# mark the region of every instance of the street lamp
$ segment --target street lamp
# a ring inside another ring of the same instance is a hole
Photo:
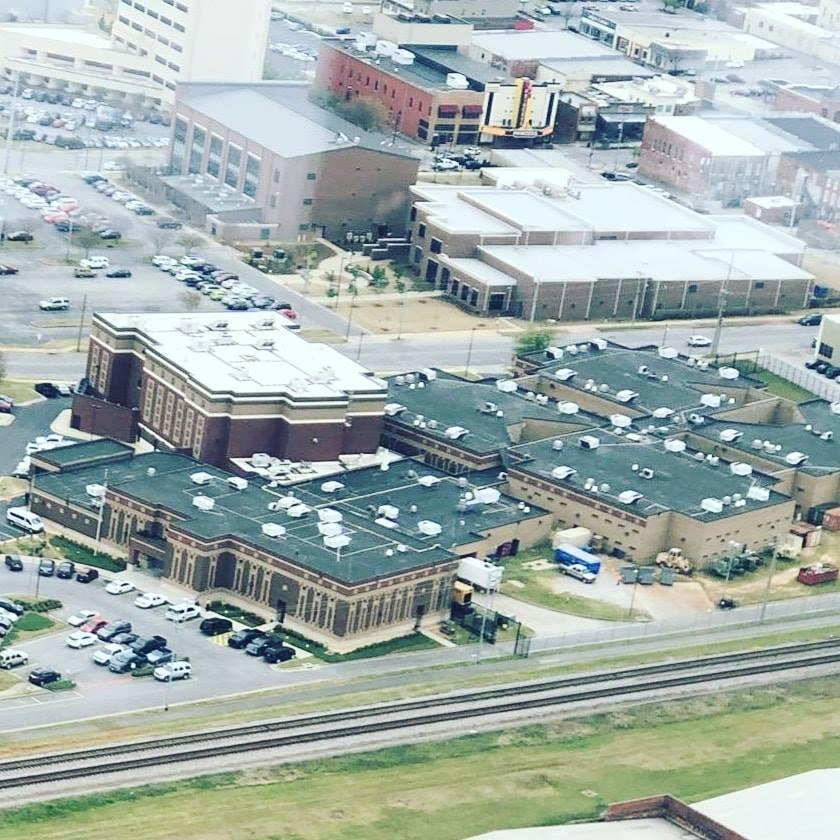
[[[465,378],[468,374],[468,373],[472,355],[474,339],[475,333],[479,326],[474,326],[470,332],[470,336],[469,340],[466,360],[464,372]]]
[[[723,321],[726,297],[729,293],[728,285],[730,281],[733,267],[734,257],[734,251],[731,252],[726,276],[719,293],[718,298],[718,304],[717,323],[710,350],[710,354],[717,358],[723,325]]]
[[[759,622],[761,625],[764,621],[771,588],[772,581],[775,571],[777,556],[777,550],[778,536],[774,536],[771,546],[771,558],[765,590],[759,617]]]

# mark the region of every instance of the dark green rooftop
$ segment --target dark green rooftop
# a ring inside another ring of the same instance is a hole
[[[107,462],[133,457],[134,450],[132,446],[109,438],[99,439],[56,448],[39,452],[34,457],[41,461],[58,468],[66,469],[81,465]]]

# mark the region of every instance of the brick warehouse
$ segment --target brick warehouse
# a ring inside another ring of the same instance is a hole
[[[230,460],[261,452],[292,460],[331,461],[343,454],[375,452],[379,444],[387,385],[361,366],[326,346],[303,341],[266,313],[122,315],[97,313],[93,320],[86,372],[87,392],[74,398],[72,426],[87,432],[133,442],[139,435],[160,447],[180,451],[217,466],[229,466]]]

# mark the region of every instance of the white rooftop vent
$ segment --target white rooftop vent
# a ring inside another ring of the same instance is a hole
[[[427,488],[431,488],[440,483],[442,479],[438,477],[431,475],[427,475],[421,476],[417,479],[417,484]]]
[[[742,476],[748,476],[752,474],[752,466],[743,462],[734,462],[730,464],[730,471],[733,475]]]
[[[638,393],[633,391],[629,389],[622,389],[616,393],[615,398],[619,401],[623,403],[628,403],[639,396]]]
[[[653,470],[646,467],[639,470],[639,476],[644,479],[649,480],[653,479],[655,474]]]
[[[271,461],[271,456],[266,453],[254,453],[249,460],[251,465],[256,468],[267,468]]]
[[[96,483],[87,484],[85,489],[88,496],[95,498],[103,498],[106,493],[106,489],[105,485]]]
[[[197,472],[190,475],[190,479],[192,483],[201,486],[206,485],[212,482],[213,476],[206,472],[200,471],[202,472]]]
[[[501,499],[501,493],[496,488],[490,487],[484,487],[474,491],[471,498],[466,499],[466,506],[472,506],[482,504],[495,504]]]
[[[674,414],[673,410],[667,407],[658,407],[652,412],[652,416],[657,419],[664,419]]]
[[[423,534],[427,536],[437,536],[441,534],[442,528],[439,523],[429,520],[422,520],[417,523],[418,530]]]
[[[577,374],[576,370],[569,368],[561,368],[554,372],[554,377],[562,381],[567,381],[573,378]]]
[[[201,495],[198,495],[192,498],[192,504],[200,510],[205,511],[211,511],[215,506],[215,501],[209,497]]]
[[[287,510],[292,507],[301,503],[294,495],[290,494],[289,495],[283,496],[276,500],[276,505],[278,509]]]
[[[323,540],[325,546],[332,549],[339,549],[350,544],[351,540],[349,536],[342,534],[330,536],[325,536]]]
[[[673,359],[678,357],[678,350],[672,347],[668,346],[665,346],[658,348],[658,355],[662,358],[669,359]]]
[[[762,450],[764,443],[761,439],[753,439],[750,444],[752,449],[757,450]]]
[[[578,413],[580,409],[579,405],[577,403],[569,401],[562,401],[557,403],[557,409],[559,413],[567,415],[573,415]]]
[[[227,479],[227,483],[230,488],[240,491],[245,490],[248,486],[248,481],[243,478],[234,476]]]
[[[574,344],[570,344],[564,348],[565,352],[573,355],[577,355],[579,351],[578,347]]]
[[[731,380],[735,380],[739,378],[740,372],[736,368],[730,367],[721,367],[719,370],[719,376],[724,379]]]
[[[830,405],[830,409],[833,414],[840,414],[840,402],[832,402]]]
[[[619,493],[617,499],[623,504],[633,504],[642,498],[642,494],[633,490],[626,490]]]
[[[552,441],[552,451],[561,451],[564,447],[564,443],[561,439],[556,439]]]
[[[459,426],[451,426],[446,429],[444,433],[447,438],[453,440],[458,440],[463,438],[469,433],[466,428]]]
[[[418,375],[419,379],[429,382],[435,381],[437,378],[437,371],[432,368],[424,368],[418,371]]]
[[[458,73],[447,73],[446,80],[446,86],[458,90],[467,90],[469,87],[469,83],[465,75]]]
[[[344,484],[338,481],[334,480],[330,480],[325,482],[321,484],[320,489],[322,492],[331,494],[336,492],[344,488]]]
[[[597,350],[602,351],[606,349],[608,345],[607,341],[601,338],[594,338],[589,340],[589,344],[591,348]]]
[[[717,514],[723,512],[723,503],[720,499],[708,497],[701,500],[701,509],[706,512]]]
[[[279,538],[286,535],[286,528],[280,524],[274,523],[264,523],[261,527],[263,535],[272,538]]]
[[[715,394],[703,394],[700,398],[700,404],[706,407],[713,408],[718,408],[721,404],[721,399],[719,395]]]
[[[317,526],[319,533],[323,536],[334,536],[342,533],[342,525],[337,522],[319,522]]]
[[[312,511],[311,508],[303,504],[297,504],[288,508],[286,512],[291,518],[300,518]]]
[[[784,456],[785,463],[796,466],[803,464],[808,460],[808,456],[801,452],[793,451]]]
[[[566,480],[576,475],[577,471],[571,467],[563,465],[553,468],[551,474],[552,477],[559,480]]]
[[[705,422],[705,418],[703,416],[696,413],[691,413],[688,418],[691,423],[695,425],[701,425]]]
[[[389,504],[384,504],[379,506],[377,513],[378,516],[383,516],[388,519],[395,520],[399,517],[399,508]]]
[[[748,499],[764,502],[769,500],[770,496],[770,488],[756,484],[750,487],[747,491],[746,495]]]
[[[509,393],[514,393],[517,389],[517,385],[515,381],[510,379],[506,380],[497,380],[496,385],[497,389],[502,392]]]
[[[580,447],[586,449],[596,449],[600,446],[600,442],[599,438],[593,435],[584,435],[579,440]]]
[[[664,442],[664,448],[668,451],[674,453],[679,453],[685,451],[686,445],[684,441],[677,439],[669,439]]]
[[[559,360],[563,358],[564,354],[564,349],[554,346],[549,346],[545,352],[546,358],[554,360]]]
[[[719,441],[730,443],[740,440],[743,436],[743,432],[730,428],[722,430],[719,434]]]
[[[259,320],[254,324],[254,328],[260,330],[268,330],[273,329],[275,322],[273,318],[264,318]]]
[[[229,321],[225,320],[218,320],[210,323],[206,328],[210,330],[223,331],[229,329]]]
[[[334,509],[328,508],[322,508],[318,510],[318,517],[320,522],[327,523],[337,523],[343,521],[343,514]]]
[[[610,421],[614,427],[623,429],[632,426],[632,418],[623,414],[617,413],[610,415]]]
[[[379,517],[374,520],[375,524],[378,524],[379,526],[391,529],[398,527],[396,522],[386,517]]]

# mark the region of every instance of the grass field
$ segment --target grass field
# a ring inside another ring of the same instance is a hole
[[[624,621],[628,620],[628,609],[622,606],[597,599],[564,592],[553,592],[552,583],[560,573],[555,569],[537,571],[526,568],[526,564],[537,559],[546,558],[552,556],[552,550],[546,542],[531,549],[521,552],[515,557],[506,558],[504,580],[500,592],[511,597],[571,615],[602,620]],[[650,618],[644,610],[634,609],[633,618],[639,619]],[[516,581],[523,585],[517,585],[511,582]]]
[[[108,836],[117,824],[123,836],[212,840],[267,839],[372,840],[427,838],[454,840],[498,828],[550,824],[595,817],[607,803],[663,792],[694,801],[817,767],[834,767],[840,744],[840,714],[835,706],[840,677],[781,686],[750,689],[489,734],[288,765],[157,786],[99,794],[7,811],[0,822],[0,837],[18,840],[23,832],[40,840]]]
[[[788,380],[781,377],[767,370],[760,369],[757,371],[748,373],[750,376],[763,382],[767,385],[768,392],[777,396],[799,403],[809,400],[814,399],[814,394]]]
[[[9,379],[0,380],[0,393],[9,396],[17,403],[21,403],[40,398],[38,394],[32,388],[33,383],[29,382],[25,382]]]

